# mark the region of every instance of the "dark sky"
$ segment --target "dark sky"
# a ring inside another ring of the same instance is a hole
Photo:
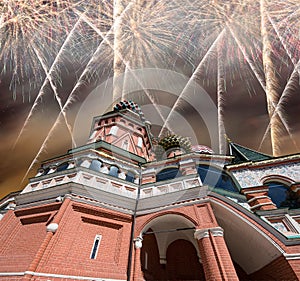
[[[177,22],[182,31],[174,30],[179,35],[172,34],[172,44],[166,43],[167,29],[171,25],[163,25],[166,20],[164,14],[147,16],[157,17],[150,21],[131,26],[132,35],[121,49],[126,53],[125,61],[130,62],[130,69],[141,69],[129,76],[129,67],[125,72],[125,87],[129,92],[125,98],[133,100],[141,105],[146,117],[153,125],[153,132],[157,135],[164,122],[157,110],[166,118],[183,89],[186,91],[170,118],[169,127],[176,133],[191,137],[193,142],[210,146],[218,153],[217,136],[218,92],[220,65],[223,71],[223,90],[221,96],[221,104],[226,134],[234,142],[268,154],[272,154],[270,134],[261,142],[270,122],[267,107],[267,96],[243,53],[248,53],[260,76],[265,79],[262,54],[262,39],[252,39],[253,47],[242,34],[240,43],[245,45],[243,51],[228,37],[222,40],[219,49],[207,57],[191,86],[188,81],[222,30],[219,25],[203,32],[202,22],[193,20],[195,25],[183,23],[177,19],[182,14],[178,13],[173,17],[172,29]],[[0,172],[0,198],[12,191],[21,190],[28,182],[28,178],[33,176],[43,160],[65,153],[72,145],[71,137],[62,118],[48,140],[47,137],[59,113],[59,107],[48,80],[43,90],[43,96],[35,101],[45,78],[43,71],[36,82],[37,76],[30,75],[37,69],[30,69],[28,76],[21,77],[17,86],[10,86],[12,79],[12,72],[8,70],[11,62],[7,57],[0,57],[2,72],[0,72],[0,134],[1,142],[0,153],[1,157]],[[68,121],[72,128],[77,145],[83,145],[87,139],[93,116],[102,114],[111,108],[112,98],[112,53],[106,45],[93,64],[93,70],[84,77],[84,81],[74,94],[66,112]],[[292,24],[300,21],[291,18],[291,24],[287,26],[281,25],[279,32],[285,36],[286,44],[282,44],[278,35],[274,30],[270,32],[273,50],[272,55],[274,84],[277,94],[281,97],[294,70],[294,65],[299,59],[300,47],[299,38],[299,26]],[[79,34],[81,39],[76,41],[76,51],[67,49],[65,59],[57,65],[53,77],[62,105],[66,102],[76,82],[101,40],[95,40],[88,31]],[[280,126],[276,139],[279,144],[281,155],[300,153],[300,124],[299,120],[300,100],[299,74],[296,74],[290,88],[286,92],[281,104],[280,111],[285,124]],[[146,36],[140,42],[146,47],[141,51],[135,41],[130,41],[138,31],[137,26],[140,27],[140,36]],[[18,141],[16,140],[34,103],[35,108]],[[24,54],[23,61],[18,61],[21,70],[30,58]],[[299,17],[299,2],[294,2],[294,14]],[[152,30],[151,41],[146,41],[148,34],[142,32]],[[285,34],[293,28],[298,29],[298,34]],[[92,42],[87,44],[81,38],[92,38]],[[283,14],[289,12],[282,1]],[[187,21],[191,17],[182,12],[183,18]],[[140,86],[135,83],[138,76],[140,80]],[[281,23],[281,18],[273,16],[276,20]],[[162,27],[158,29],[155,23],[159,23]],[[46,144],[40,149],[46,138]],[[156,69],[149,72],[147,68]],[[289,57],[286,50],[288,44]],[[160,52],[158,57],[155,52]],[[188,90],[184,88],[188,84]]]

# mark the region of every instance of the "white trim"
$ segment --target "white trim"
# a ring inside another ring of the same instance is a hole
[[[285,217],[287,221],[290,225],[289,226],[291,225],[292,228],[294,228],[295,232],[300,233],[300,227],[296,220],[288,214],[285,214]]]
[[[213,227],[215,228],[211,228],[209,229],[212,235],[212,236],[217,237],[222,237],[224,236],[224,232],[223,228],[219,227]]]
[[[271,200],[269,196],[263,195],[261,196],[254,197],[248,200],[247,199],[247,203],[252,203],[250,202],[254,201],[258,199],[262,199],[267,198]]]
[[[25,275],[25,272],[0,272],[0,276],[21,276]]]
[[[15,201],[15,197],[10,197],[12,198],[9,198],[2,203],[1,205],[0,203],[0,209],[2,206],[6,206],[5,205],[10,203],[11,202]]]
[[[207,229],[196,229],[194,234],[194,238],[198,240],[202,240],[200,239],[209,237],[209,229],[205,228]]]
[[[247,189],[246,187],[243,191],[243,192],[245,195],[248,194],[257,193],[261,192],[265,192],[269,190],[269,188],[266,188],[257,190],[253,190],[247,191]],[[253,187],[249,187],[247,188],[251,188]]]
[[[26,274],[34,276],[44,277],[61,278],[69,279],[74,280],[81,280],[100,281],[126,281],[126,279],[113,279],[94,277],[80,276],[66,275],[58,274],[44,273],[28,271],[24,271],[26,272],[0,272],[0,276],[22,276]]]
[[[102,235],[96,235],[94,240],[90,255],[90,259],[96,259],[97,257],[98,251],[101,243]],[[95,246],[96,241],[99,241],[96,249],[96,253],[95,254],[93,258],[92,256],[94,248],[96,245]]]
[[[291,253],[293,254],[284,253],[284,258],[285,256],[286,260],[296,260],[300,259],[300,253]]]
[[[209,232],[215,237],[223,237],[224,231],[221,227],[211,227],[213,228],[196,229],[194,234],[194,238],[198,240],[209,237]]]
[[[267,205],[274,205],[274,206],[276,205],[272,202],[267,202],[258,204],[255,205],[250,207],[251,211],[252,210],[259,207]]]

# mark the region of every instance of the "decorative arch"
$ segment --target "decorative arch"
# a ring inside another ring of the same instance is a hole
[[[289,178],[285,176],[273,174],[271,175],[265,176],[260,179],[261,183],[264,184],[269,183],[267,182],[272,182],[274,181],[279,182],[288,186],[296,182],[290,178]]]
[[[178,167],[176,166],[167,166],[169,167],[165,167],[159,171],[156,175],[156,182],[173,179],[182,176],[182,174]]]
[[[184,213],[172,210],[173,211],[164,211],[159,213],[155,213],[142,224],[137,230],[138,235],[139,237],[146,228],[151,228],[151,222],[156,221],[154,220],[158,218],[167,215],[177,215],[183,217],[185,220],[186,218],[187,223],[189,223],[191,227],[197,227],[198,225],[197,221]]]
[[[169,211],[165,212],[151,216],[140,228],[139,232],[139,236],[146,238],[151,234],[156,243],[158,251],[158,258],[161,265],[166,263],[168,247],[174,242],[178,240],[183,240],[187,241],[192,244],[198,257],[198,260],[200,260],[200,255],[199,250],[196,239],[194,239],[194,235],[195,229],[197,225],[196,221],[188,216],[179,212]]]
[[[206,185],[213,187],[223,189],[232,192],[239,192],[239,188],[233,177],[228,173],[219,167],[212,165],[208,165],[206,162],[205,164],[200,162],[197,166],[197,171],[203,184]]]

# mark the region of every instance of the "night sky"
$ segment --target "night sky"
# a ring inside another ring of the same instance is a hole
[[[270,134],[267,130],[270,120],[267,109],[267,98],[266,93],[246,58],[245,53],[252,54],[251,60],[256,66],[261,77],[266,78],[263,63],[263,39],[257,39],[250,47],[246,38],[240,37],[240,43],[245,45],[244,51],[226,35],[221,41],[219,49],[214,50],[206,59],[196,77],[193,74],[223,29],[218,25],[205,30],[197,20],[197,14],[189,26],[178,18],[182,16],[187,22],[189,11],[174,14],[172,29],[176,24],[178,36],[166,31],[168,25],[156,30],[155,21],[162,25],[172,13],[166,7],[166,14],[151,14],[147,16],[155,17],[151,24],[138,21],[131,25],[132,37],[128,36],[124,45],[119,48],[125,53],[124,62],[131,62],[130,67],[124,68],[124,99],[130,99],[141,105],[147,119],[152,123],[154,135],[157,136],[170,110],[175,109],[168,121],[168,127],[175,133],[191,137],[192,143],[208,145],[218,154],[218,92],[220,65],[221,60],[223,73],[222,109],[226,134],[232,141],[267,154],[272,154]],[[49,139],[47,137],[59,114],[60,110],[52,88],[43,71],[39,69],[39,76],[33,75],[37,70],[31,67],[26,75],[20,75],[18,83],[11,85],[12,79],[11,58],[3,54],[3,48],[9,49],[9,46],[1,44],[0,49],[0,65],[2,69],[0,73],[0,134],[1,142],[0,153],[1,157],[0,172],[0,198],[13,191],[22,189],[28,182],[28,178],[34,176],[42,161],[65,153],[74,145],[64,120],[61,117]],[[299,73],[293,74],[295,62],[299,60],[300,47],[299,38],[299,23],[300,7],[298,1],[289,1],[293,4],[294,18],[289,18],[290,25],[274,12],[273,18],[281,27],[276,31],[269,30],[273,49],[271,57],[275,69],[272,70],[276,92],[281,97],[292,74],[294,80],[281,102],[280,113],[284,123],[278,130],[277,138],[281,155],[300,153],[300,124],[299,120],[300,100]],[[114,70],[112,49],[108,45],[102,48],[92,65],[92,70],[84,77],[84,81],[72,95],[72,99],[66,111],[66,117],[71,128],[76,145],[82,145],[87,141],[93,116],[102,114],[110,110],[115,102],[112,98],[113,93],[112,80]],[[66,103],[75,85],[98,46],[102,41],[93,34],[90,27],[82,25],[72,49],[67,49],[66,54],[56,67],[52,76],[62,105]],[[20,64],[27,64],[31,57],[24,52],[22,59],[14,62]],[[285,7],[284,1],[274,1],[281,4],[282,14],[288,14],[290,7]],[[173,37],[168,44],[159,41],[161,35]],[[136,37],[141,45],[151,46],[151,51],[138,48]],[[48,62],[53,62],[56,50],[47,54],[50,58]],[[177,105],[176,100],[185,88],[185,93]],[[148,29],[153,41],[146,41]],[[227,9],[230,16],[235,14],[232,7]],[[30,112],[32,114],[24,128],[24,123]],[[81,38],[86,38],[92,41],[88,44]],[[193,77],[193,85],[189,84],[189,78]],[[1,35],[5,34],[0,26]],[[192,6],[194,1],[187,1]],[[39,96],[42,86],[43,94]],[[126,43],[132,48],[128,50]],[[139,84],[135,81],[139,76]],[[281,41],[286,39],[286,45]],[[16,51],[11,44],[11,50]],[[51,44],[46,48],[53,48]],[[218,7],[214,2],[213,7]],[[138,37],[135,32],[140,32]],[[186,84],[190,87],[187,91]]]

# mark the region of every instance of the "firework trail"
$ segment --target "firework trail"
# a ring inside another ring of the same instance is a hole
[[[186,93],[191,85],[198,80],[200,76],[202,71],[203,67],[208,59],[212,54],[216,48],[219,42],[223,36],[225,32],[224,28],[222,31],[217,37],[206,53],[188,81],[184,88],[181,92],[166,119],[163,126],[160,131],[159,136],[159,138],[162,134],[165,127],[169,126],[169,121],[171,118],[176,109],[180,106],[180,101],[182,98]]]
[[[157,112],[163,121],[164,123],[165,121],[165,119],[151,94],[149,92],[143,84],[139,77],[137,77],[130,67],[129,62],[125,60],[125,59],[122,54],[115,50],[113,45],[111,43],[97,27],[86,18],[83,18],[83,19],[97,34],[103,38],[109,46],[114,52],[117,52],[117,54],[121,59],[122,63],[125,65],[125,69],[127,69],[132,75],[140,85],[142,87],[143,91],[150,100],[152,103]],[[131,4],[130,4],[123,10],[123,14],[125,14],[126,10],[131,8]],[[113,102],[115,102],[114,99]],[[123,86],[122,89],[123,91]]]
[[[44,150],[46,148],[48,141],[52,135],[55,129],[60,122],[60,117],[65,114],[65,112],[69,106],[73,101],[73,96],[76,91],[81,84],[82,79],[90,68],[91,64],[95,61],[95,55],[99,53],[103,42],[107,43],[113,50],[113,46],[107,38],[110,32],[105,36],[104,35],[93,23],[89,21],[89,19],[85,17],[81,13],[80,18],[80,19],[86,22],[89,26],[95,30],[97,34],[101,36],[103,40],[99,46],[98,47],[90,61],[84,71],[81,75],[72,91],[64,105],[56,120],[50,130],[48,134],[41,145],[39,150],[31,163],[24,176],[22,180],[22,182],[25,180],[29,172],[32,168],[35,163],[37,162],[38,158]],[[153,104],[161,118],[164,120],[164,118],[159,109],[155,104],[155,102],[152,97],[144,87],[142,87],[144,91],[147,95],[150,100]],[[127,8],[129,9],[130,7],[130,3],[124,11],[123,9],[123,13],[125,13]],[[128,68],[129,71],[131,71],[130,67],[128,66],[124,60],[123,61]],[[137,80],[139,78],[135,76],[134,76]],[[121,54],[118,55],[122,58]],[[141,83],[141,81],[137,82]],[[113,26],[112,29],[113,31]]]
[[[299,78],[300,62],[299,60],[295,67],[293,72],[290,77],[288,81],[276,107],[274,110],[273,115],[270,117],[270,121],[267,127],[262,139],[258,148],[258,150],[260,150],[267,136],[271,126],[272,117],[273,119],[277,114],[280,117],[289,135],[289,136],[297,150],[299,150],[299,148],[293,137],[292,133],[286,121],[285,120],[287,119],[282,116],[283,112],[283,106],[286,100],[290,97],[290,93],[292,89],[294,89],[297,84]]]
[[[272,150],[274,156],[278,156],[280,153],[280,145],[279,140],[280,132],[280,128],[282,124],[278,115],[276,115],[272,118],[274,111],[279,100],[280,94],[276,90],[278,87],[278,82],[276,77],[274,64],[272,60],[272,47],[269,36],[271,27],[268,20],[267,15],[267,5],[266,0],[260,0],[261,26],[261,32],[263,48],[262,50],[263,58],[263,62],[265,77],[266,85],[267,107],[270,119],[270,130]]]
[[[252,59],[250,57],[245,50],[245,49],[242,44],[238,37],[235,33],[233,29],[230,25],[227,25],[228,28],[233,38],[237,44],[244,57],[246,60],[252,71],[255,75],[260,84],[264,91],[266,87],[264,78],[262,74],[256,66]]]
[[[64,42],[59,51],[49,70],[46,74],[46,76],[37,96],[23,125],[17,137],[13,147],[15,148],[15,147],[24,131],[28,123],[32,116],[35,109],[38,105],[41,98],[44,94],[44,89],[49,81],[51,81],[51,76],[53,73],[55,69],[56,65],[59,61],[62,54],[70,40],[74,32],[80,23],[81,22],[81,18],[79,18]],[[70,126],[67,121],[65,114],[64,113],[64,118],[67,126],[72,138],[73,143],[74,142]],[[55,93],[55,96],[59,105],[62,111],[62,106],[60,98]]]
[[[114,54],[113,71],[114,75],[113,88],[113,95],[112,99],[114,103],[115,102],[119,100],[122,96],[123,82],[124,78],[122,74],[124,73],[125,69],[125,65],[120,54],[122,54],[122,38],[123,34],[122,29],[122,20],[121,15],[123,12],[125,7],[124,6],[124,0],[115,0],[114,3],[114,10],[113,14],[114,20],[114,42],[113,46]]]
[[[55,3],[51,1],[27,0],[8,0],[0,2],[0,61],[2,65],[2,69],[1,74],[11,74],[10,88],[13,92],[13,98],[16,99],[17,86],[25,87],[29,81],[29,87],[35,88],[43,80],[43,75],[40,73],[39,60],[36,56],[36,51],[31,47],[33,46],[42,54],[45,61],[51,61],[60,43],[60,38],[63,38],[70,24],[65,16],[66,11],[66,7],[70,7],[69,2],[64,0]],[[65,28],[61,28],[61,22],[63,22]]]
[[[284,48],[288,56],[292,62],[295,68],[296,68],[297,63],[297,59],[294,57],[292,53],[289,49],[288,45],[285,40],[283,36],[280,33],[278,28],[275,23],[273,19],[268,15],[268,19],[276,33],[280,41],[280,42]],[[300,37],[300,34],[299,35]],[[299,72],[299,69],[298,70]]]
[[[224,94],[226,93],[226,85],[224,69],[223,60],[224,62],[224,56],[222,40],[220,40],[217,47],[217,100],[218,116],[218,120],[219,142],[219,153],[222,154],[226,154],[226,141],[225,136],[226,136],[224,120],[224,104],[225,98]]]

